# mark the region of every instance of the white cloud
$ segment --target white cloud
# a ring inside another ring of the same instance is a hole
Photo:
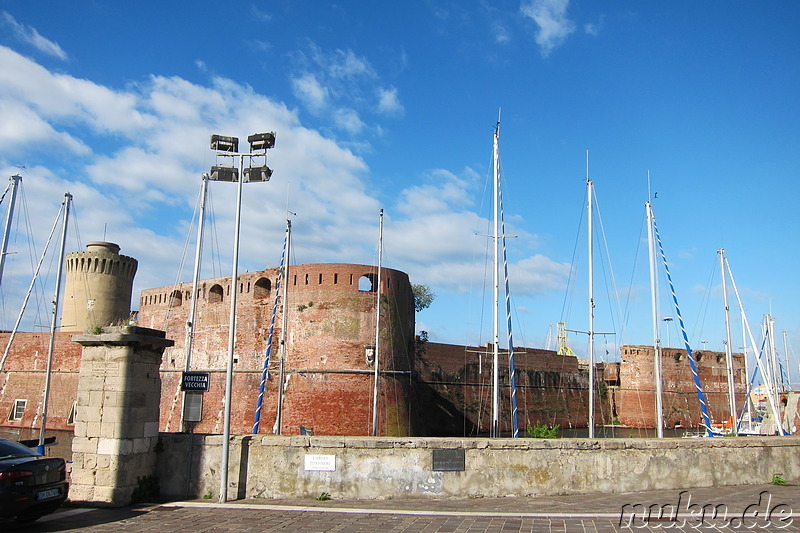
[[[68,59],[66,52],[56,43],[47,39],[39,34],[37,30],[31,27],[20,23],[9,13],[3,11],[2,15],[3,25],[10,28],[14,35],[22,42],[32,45],[38,50],[44,53],[55,57],[63,61]]]
[[[334,119],[339,128],[353,135],[360,133],[364,129],[364,124],[355,110],[344,108],[340,108],[334,111]]]
[[[507,28],[502,24],[496,21],[492,26],[492,30],[494,34],[495,40],[496,43],[500,44],[509,42],[511,39],[511,35]]]
[[[398,115],[403,113],[404,109],[398,98],[398,92],[396,88],[393,87],[388,89],[380,88],[378,90],[378,112],[385,115]]]
[[[566,13],[570,0],[525,0],[520,8],[523,15],[533,20],[538,27],[535,38],[544,56],[548,56],[553,50],[564,43],[569,35],[575,31],[575,24],[567,18]]]
[[[292,85],[294,93],[306,109],[316,117],[329,120],[332,126],[352,136],[358,135],[368,128],[376,135],[380,135],[380,126],[368,124],[366,117],[376,113],[383,116],[401,116],[404,110],[396,88],[382,86],[380,77],[368,59],[358,55],[351,50],[337,49],[327,53],[314,43],[310,43],[307,51],[299,51],[294,54],[296,72],[292,77]]]
[[[318,113],[328,107],[328,100],[329,90],[321,85],[314,74],[306,73],[301,76],[293,79],[292,84],[295,96],[308,107],[312,113]]]
[[[475,212],[473,195],[480,177],[469,167],[456,174],[443,168],[429,171],[420,184],[412,180],[387,203],[370,192],[367,163],[343,145],[302,124],[296,112],[242,84],[218,76],[202,86],[177,77],[151,76],[118,91],[89,80],[52,72],[6,48],[0,47],[0,61],[6,67],[0,71],[0,159],[18,151],[41,163],[22,172],[28,189],[35,191],[35,213],[55,213],[65,189],[73,193],[84,243],[70,244],[70,250],[81,249],[86,241],[105,239],[118,242],[125,253],[141,261],[134,290],[170,284],[191,275],[187,266],[180,277],[176,274],[200,183],[200,174],[214,164],[215,155],[207,148],[210,133],[236,135],[243,141],[249,133],[274,130],[278,136],[268,162],[275,172],[268,183],[246,184],[242,205],[240,269],[259,269],[278,262],[287,210],[294,211],[294,257],[299,263],[324,262],[373,263],[377,236],[377,215],[381,206],[387,206],[386,244],[393,259],[391,265],[440,291],[468,292],[483,276],[484,262],[475,260],[476,250],[484,251],[486,238],[475,234],[485,231],[488,221]],[[217,242],[217,254],[228,258],[235,215],[236,185],[211,182],[208,243]],[[563,267],[535,254],[516,263],[528,280],[514,291],[535,294],[558,286]],[[355,109],[339,104],[328,108],[332,118],[359,143],[370,130]],[[323,95],[327,89],[309,73],[304,85]],[[385,89],[385,107],[400,106],[395,89]],[[50,216],[35,219],[37,237],[47,233]],[[211,269],[207,260],[201,276],[226,275],[228,267]],[[339,73],[365,71],[352,57]],[[28,91],[16,80],[27,77],[34,86]],[[54,145],[77,156],[66,157],[53,150]],[[19,161],[0,161],[9,169]]]

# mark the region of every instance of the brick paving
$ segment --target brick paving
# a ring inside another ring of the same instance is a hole
[[[524,498],[349,500],[243,500],[221,504],[205,500],[185,501],[120,508],[89,508],[67,507],[30,525],[0,524],[0,532],[29,532],[82,531],[102,533],[147,532],[167,533],[178,532],[202,533],[283,531],[356,533],[398,532],[407,533],[514,533],[520,532],[595,533],[626,531],[773,531],[800,532],[800,486],[761,485],[757,486],[717,487],[621,494],[602,494],[528,497]]]

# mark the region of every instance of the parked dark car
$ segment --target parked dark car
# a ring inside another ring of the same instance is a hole
[[[33,521],[44,515],[55,511],[68,496],[68,483],[66,479],[66,464],[64,459],[44,457],[20,443],[0,438],[0,520],[14,519],[24,522]]]

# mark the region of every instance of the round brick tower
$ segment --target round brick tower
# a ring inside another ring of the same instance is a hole
[[[120,247],[116,244],[108,242],[89,242],[85,251],[66,254],[66,281],[61,323],[61,331],[87,331],[97,327],[127,323],[130,317],[130,306],[133,282],[138,264],[137,259],[119,254]]]

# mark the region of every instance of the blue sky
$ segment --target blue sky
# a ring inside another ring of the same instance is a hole
[[[790,350],[800,349],[800,296],[796,280],[800,147],[798,91],[800,84],[800,5],[795,2],[594,2],[574,0],[365,2],[84,2],[80,4],[0,1],[0,165],[3,175],[23,174],[32,240],[40,251],[65,190],[74,194],[79,233],[69,234],[69,251],[106,237],[141,262],[134,291],[190,279],[191,266],[179,270],[202,174],[213,162],[208,135],[277,131],[277,142],[268,162],[275,172],[270,183],[245,185],[241,269],[256,270],[278,263],[287,209],[293,212],[294,262],[376,263],[378,211],[385,208],[384,265],[407,272],[414,283],[429,284],[438,296],[431,308],[418,314],[416,327],[441,343],[487,342],[485,237],[491,215],[490,178],[492,131],[502,107],[501,150],[511,278],[516,344],[544,347],[549,326],[563,320],[569,329],[586,330],[585,174],[587,149],[605,236],[597,245],[595,330],[619,332],[597,343],[652,343],[643,222],[649,170],[655,211],[693,347],[721,350],[724,331],[717,249],[725,248],[754,331],[766,312],[774,315],[779,339],[786,330]],[[211,185],[218,260],[205,259],[204,277],[229,273],[235,186]],[[31,273],[25,236],[18,241],[4,280],[3,322],[12,323]],[[585,356],[586,337],[572,335],[573,350]],[[674,316],[663,288],[662,316]],[[739,339],[737,306],[733,305],[734,339]],[[612,307],[626,311],[612,321]]]

